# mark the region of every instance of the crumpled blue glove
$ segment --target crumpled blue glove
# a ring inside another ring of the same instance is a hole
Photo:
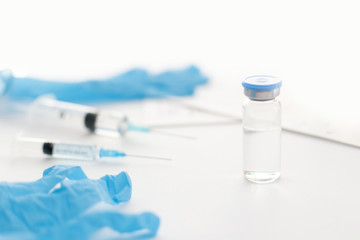
[[[193,94],[197,86],[208,82],[208,78],[201,74],[200,70],[196,66],[191,66],[185,69],[174,71],[168,71],[154,75],[149,74],[146,70],[140,69],[135,69],[104,80],[92,80],[81,82],[63,82],[47,81],[31,78],[22,78],[14,77],[10,70],[6,70],[0,71],[0,95],[5,94],[12,100],[32,100],[44,94],[54,94],[58,100],[79,103],[116,101],[133,100],[149,98],[162,98],[169,95],[180,96],[187,96]]]
[[[14,183],[0,182],[0,239],[20,239],[24,240],[41,239],[89,239],[97,232],[105,227],[111,228],[127,239],[135,239],[155,236],[159,226],[159,218],[152,213],[132,214],[126,214],[113,210],[91,210],[96,204],[103,203],[113,205],[128,201],[131,196],[131,182],[127,173],[123,172],[115,176],[107,175],[97,180],[88,179],[80,167],[57,165],[45,170],[41,179],[30,183]]]

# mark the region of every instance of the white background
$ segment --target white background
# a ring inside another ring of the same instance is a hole
[[[357,110],[357,99],[360,77],[358,69],[360,61],[359,7],[356,1],[227,1],[134,1],[1,1],[0,28],[0,69],[11,68],[16,76],[27,75],[48,79],[69,80],[82,80],[90,78],[100,78],[115,74],[136,66],[156,72],[166,69],[196,64],[214,81],[238,87],[241,92],[240,81],[247,76],[257,74],[268,74],[277,76],[283,80],[285,89],[281,96],[286,99],[284,103],[299,107],[313,116],[323,120],[340,121],[345,126],[350,125],[359,128],[360,117]]]

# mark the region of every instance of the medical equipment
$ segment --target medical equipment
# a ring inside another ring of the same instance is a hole
[[[279,94],[282,82],[276,77],[259,75],[246,78],[243,82],[244,92],[249,99],[244,102],[243,107],[243,152],[244,172],[245,178],[252,182],[259,183],[266,183],[275,181],[280,175],[281,145],[281,106],[279,101],[275,99]]]
[[[47,156],[53,158],[80,160],[93,161],[101,159],[105,159],[126,157],[147,158],[162,160],[172,160],[168,158],[147,156],[132,154],[128,154],[124,152],[116,150],[102,148],[95,145],[87,144],[71,143],[58,141],[48,140],[40,138],[18,137],[14,140],[13,149],[13,156],[36,157],[42,157]]]
[[[5,95],[10,99],[16,101],[27,101],[32,100],[47,94],[52,94],[59,100],[77,103],[90,102],[104,102],[125,101],[152,98],[163,98],[167,95],[178,96],[190,96],[194,94],[195,90],[198,86],[206,84],[209,80],[196,66],[191,66],[177,70],[169,70],[155,74],[151,73],[144,69],[137,68],[103,79],[94,79],[83,81],[52,81],[29,77],[20,77],[14,76],[10,70],[0,70],[0,96]]]
[[[98,179],[89,179],[79,166],[56,165],[44,170],[42,178],[29,182],[0,182],[0,226],[0,239],[44,240],[51,239],[93,239],[94,235],[105,227],[129,239],[134,239],[154,237],[158,231],[160,220],[158,216],[152,212],[132,213],[119,211],[119,204],[130,201],[132,193],[132,186],[130,177],[125,171],[115,175],[106,175]],[[105,239],[111,239],[103,235]]]
[[[51,98],[43,97],[36,100],[31,107],[30,114],[31,115],[37,118],[49,118],[56,119],[68,122],[72,125],[81,125],[91,132],[99,135],[116,137],[121,136],[125,136],[128,131],[134,131],[146,133],[153,132],[161,134],[184,138],[192,139],[192,137],[161,131],[144,126],[135,125],[129,122],[127,116],[123,113],[116,111],[101,111],[94,107],[66,102],[60,101]]]

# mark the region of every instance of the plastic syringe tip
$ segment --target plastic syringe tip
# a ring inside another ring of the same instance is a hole
[[[99,152],[99,157],[102,158],[108,157],[109,158],[124,157],[127,155],[123,152],[119,152],[121,151],[107,149],[101,148]]]
[[[144,132],[147,133],[151,131],[150,128],[143,126],[132,124],[133,123],[128,123],[127,130],[130,131]]]

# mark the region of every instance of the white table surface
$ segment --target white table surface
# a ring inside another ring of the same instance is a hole
[[[50,131],[46,128],[40,128],[25,126],[23,120],[19,118],[3,116],[0,120],[1,136],[0,180],[9,181],[30,181],[40,178],[43,170],[55,164],[76,164],[82,166],[89,178],[98,178],[106,174],[116,174],[124,170],[130,174],[133,184],[133,197],[123,210],[131,212],[152,211],[161,217],[161,225],[156,239],[315,239],[359,239],[360,194],[358,188],[358,175],[360,168],[360,149],[350,147],[318,139],[285,132],[283,133],[282,174],[280,180],[272,184],[260,185],[247,182],[242,175],[242,131],[240,123],[183,127],[163,129],[169,132],[192,136],[195,140],[168,137],[155,134],[130,133],[125,139],[115,139],[89,135],[83,130],[67,132],[57,129]],[[117,162],[93,162],[51,161],[43,159],[12,159],[9,152],[11,140],[21,129],[26,135],[50,137],[114,147],[119,147],[128,152],[158,156],[171,157],[172,161],[160,161],[145,159],[122,159]],[[124,104],[130,109],[136,104]]]

